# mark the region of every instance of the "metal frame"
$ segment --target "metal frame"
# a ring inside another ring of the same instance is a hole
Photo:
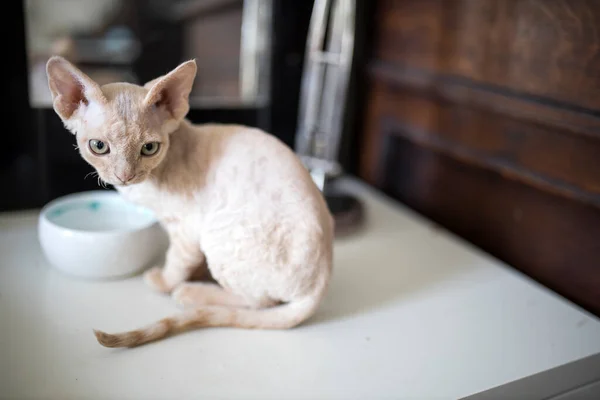
[[[355,19],[355,0],[316,0],[314,6],[309,29],[309,35],[302,82],[299,125],[296,137],[296,151],[302,158],[318,186],[322,191],[326,177],[340,175],[341,167],[337,161],[343,128],[343,119],[354,51]]]

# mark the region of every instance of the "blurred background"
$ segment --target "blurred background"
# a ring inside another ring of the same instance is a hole
[[[590,310],[600,313],[600,2],[593,0],[357,0],[354,60],[348,96],[343,107],[345,119],[340,157],[344,170]],[[120,80],[142,83],[166,72],[185,59],[196,58],[200,70],[192,93],[190,119],[194,122],[235,122],[261,127],[294,147],[306,43],[313,0],[26,0],[15,11],[11,39],[5,55],[8,60],[10,97],[4,156],[0,158],[0,178],[3,183],[0,211],[37,207],[52,199],[71,192],[96,188],[96,181],[82,179],[90,169],[73,149],[74,142],[50,107],[43,66],[50,54],[63,54],[100,82]]]
[[[33,107],[47,107],[51,101],[44,70],[49,55],[61,55],[75,63],[100,84],[121,81],[143,84],[171,69],[182,60],[196,58],[199,72],[191,96],[192,107],[260,107],[268,103],[269,60],[271,1],[215,0],[137,1],[121,0],[26,0],[25,8],[28,65],[30,73],[30,100]]]
[[[74,150],[74,139],[63,127],[53,110],[45,72],[45,63],[51,55],[63,55],[101,84],[118,81],[142,84],[170,71],[183,61],[194,58],[198,66],[198,74],[190,98],[191,108],[189,119],[196,123],[216,121],[247,124],[273,132],[287,144],[293,146],[297,122],[298,106],[303,59],[313,1],[229,0],[22,0],[12,11],[15,22],[9,33],[15,40],[8,50],[11,71],[10,88],[13,100],[10,104],[9,125],[20,133],[11,136],[8,155],[1,161],[0,178],[9,189],[0,198],[0,211],[38,207],[59,196],[77,191],[97,189],[96,183],[82,178],[91,170]]]

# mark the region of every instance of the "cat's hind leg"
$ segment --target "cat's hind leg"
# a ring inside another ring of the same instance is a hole
[[[195,308],[212,305],[221,306],[226,306],[240,308],[262,308],[274,305],[278,303],[269,299],[251,300],[227,291],[217,284],[204,282],[188,282],[180,285],[174,290],[172,296],[175,301],[180,305],[187,308]]]
[[[235,307],[248,307],[248,303],[242,297],[226,291],[216,284],[204,282],[189,282],[180,284],[173,292],[172,297],[178,304],[184,307],[193,307],[209,305],[219,305]]]

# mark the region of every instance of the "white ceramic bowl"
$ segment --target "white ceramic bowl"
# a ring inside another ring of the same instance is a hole
[[[99,279],[126,277],[140,272],[165,254],[168,244],[168,238],[151,211],[134,205],[123,199],[116,191],[91,191],[68,195],[51,201],[41,211],[38,227],[40,242],[44,253],[51,265],[61,271],[74,276]]]

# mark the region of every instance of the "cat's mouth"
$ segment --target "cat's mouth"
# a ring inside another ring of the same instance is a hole
[[[120,178],[116,175],[114,180],[112,178],[110,184],[114,186],[124,187],[129,186],[136,184],[137,184],[143,181],[145,177],[144,174],[136,174],[130,177],[127,177],[127,179]]]

